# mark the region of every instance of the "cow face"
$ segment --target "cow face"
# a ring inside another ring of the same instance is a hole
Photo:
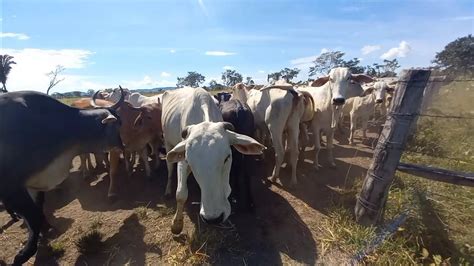
[[[368,95],[372,93],[374,95],[375,99],[374,99],[376,104],[379,104],[384,102],[386,96],[385,95],[393,90],[386,82],[380,81],[376,81],[371,87],[364,91],[363,96]]]
[[[229,181],[229,176],[232,163],[232,158],[231,145],[241,153],[252,155],[261,154],[265,147],[252,138],[247,136],[235,133],[231,124],[223,122],[203,122],[196,125],[189,126],[184,129],[182,135],[184,140],[175,146],[167,155],[167,160],[172,163],[185,160],[188,164],[201,190],[201,196],[200,215],[205,221],[212,222],[218,222],[225,221],[231,213],[231,207],[228,198],[231,192]]]
[[[155,137],[161,133],[161,105],[157,104],[149,104],[138,108],[133,106],[128,102],[124,102],[117,110],[122,120],[122,124],[120,128],[120,132],[125,148],[132,151],[136,151],[141,149]]]
[[[317,79],[313,82],[311,86],[319,87],[325,85],[327,82],[328,84],[331,95],[331,100],[333,105],[340,105],[344,104],[349,94],[351,94],[350,90],[356,87],[353,83],[371,82],[374,80],[370,77],[363,74],[352,74],[348,68],[340,67],[331,69],[331,70],[328,76],[322,77]]]

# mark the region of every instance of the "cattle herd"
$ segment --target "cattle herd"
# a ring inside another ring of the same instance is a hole
[[[13,92],[0,95],[0,200],[12,218],[23,217],[29,229],[29,237],[25,246],[14,258],[14,265],[21,265],[36,253],[40,232],[48,224],[43,213],[44,193],[56,187],[68,177],[72,159],[77,156],[81,157],[81,171],[85,176],[90,168],[90,155],[94,154],[97,167],[108,168],[110,179],[108,198],[118,198],[117,187],[118,165],[123,158],[128,175],[132,171],[137,155],[143,163],[147,177],[151,175],[150,156],[154,157],[154,167],[159,167],[161,153],[166,153],[168,179],[165,191],[166,196],[172,196],[173,167],[177,162],[176,212],[173,219],[171,229],[174,234],[179,234],[183,227],[183,208],[188,197],[187,178],[192,173],[200,188],[201,195],[199,216],[207,223],[216,224],[227,220],[231,212],[231,201],[239,209],[251,209],[253,204],[247,167],[249,160],[264,160],[263,151],[270,146],[275,155],[275,163],[271,180],[279,178],[285,152],[289,152],[289,164],[291,168],[291,186],[298,186],[296,171],[300,153],[306,146],[314,145],[314,169],[320,167],[318,158],[321,147],[321,134],[325,134],[329,167],[335,167],[333,152],[333,132],[344,115],[350,115],[351,125],[350,142],[353,143],[357,120],[361,120],[364,137],[370,115],[381,106],[381,113],[385,113],[389,96],[393,93],[393,82],[380,81],[363,74],[352,74],[348,68],[333,68],[328,75],[312,81],[306,86],[296,87],[285,82],[278,81],[263,87],[238,84],[233,87],[231,93],[221,93],[214,97],[202,88],[182,88],[166,92],[160,95],[148,97],[119,88],[110,93],[98,91],[91,98],[79,99],[69,106],[41,93],[29,91]]]

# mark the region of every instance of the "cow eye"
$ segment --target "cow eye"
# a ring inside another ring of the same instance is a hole
[[[230,154],[225,158],[224,163],[226,163],[230,157]]]

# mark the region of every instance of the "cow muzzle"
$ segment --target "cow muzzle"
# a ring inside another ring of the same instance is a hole
[[[345,99],[343,98],[334,98],[333,101],[333,105],[343,105],[345,103]]]
[[[202,215],[200,213],[200,216],[204,222],[206,222],[208,224],[218,224],[223,222],[224,220],[224,213],[220,213],[222,214],[218,217],[216,218],[206,218]]]
[[[376,102],[378,104],[382,103],[383,101],[383,99],[376,99],[375,103]]]

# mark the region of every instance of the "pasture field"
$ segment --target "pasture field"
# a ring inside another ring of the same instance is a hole
[[[277,185],[267,181],[272,171],[273,159],[270,150],[265,162],[257,161],[247,167],[254,169],[252,188],[256,206],[254,213],[233,214],[228,224],[219,228],[204,225],[198,217],[199,188],[193,178],[189,179],[189,197],[187,202],[183,233],[177,237],[171,234],[170,228],[175,206],[175,199],[165,199],[166,166],[164,162],[148,181],[140,164],[131,177],[121,176],[121,195],[117,202],[107,202],[108,177],[106,173],[97,173],[84,179],[77,170],[80,164],[78,157],[74,161],[69,178],[58,188],[46,194],[45,213],[54,230],[41,240],[36,258],[30,259],[32,265],[97,265],[192,264],[261,265],[340,264],[348,262],[357,252],[366,247],[379,231],[373,227],[361,227],[354,222],[353,213],[355,199],[372,157],[371,145],[376,139],[376,128],[371,128],[368,140],[356,139],[356,147],[348,144],[347,122],[345,132],[336,134],[335,156],[337,169],[328,168],[325,150],[320,155],[322,167],[317,173],[312,167],[313,150],[308,148],[298,166],[298,187],[289,190],[290,168],[284,167]],[[398,172],[390,191],[385,214],[385,224],[408,209],[408,218],[395,234],[361,262],[371,264],[439,264],[444,263],[472,265],[474,261],[474,231],[471,227],[474,216],[474,189],[431,181]],[[444,119],[419,117],[417,135],[410,141],[402,161],[436,166],[459,171],[474,172],[474,120]],[[453,83],[443,88],[439,96],[435,97],[432,108],[426,112],[449,115],[474,116],[474,83]],[[22,221],[10,226],[7,212],[0,212],[0,243],[7,243],[0,250],[0,261],[10,262],[27,236]],[[67,104],[74,99],[61,99]]]

